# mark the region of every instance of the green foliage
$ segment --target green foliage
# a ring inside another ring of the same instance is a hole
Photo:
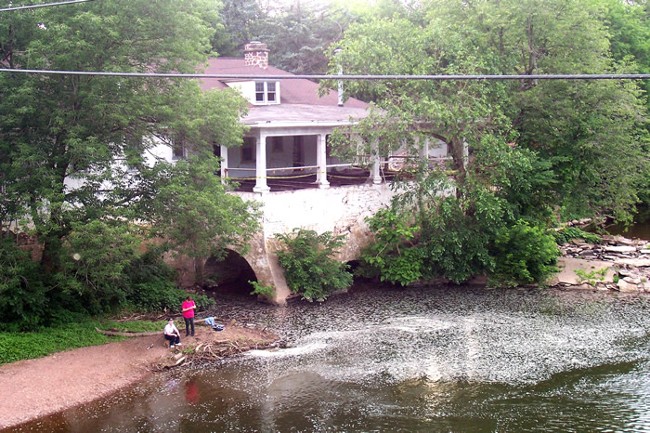
[[[49,309],[46,287],[39,271],[38,265],[31,258],[28,253],[18,248],[13,239],[0,236],[0,321],[6,323],[13,323],[14,327],[22,330],[35,329],[41,324]]]
[[[252,295],[256,295],[265,297],[270,298],[274,295],[275,291],[272,286],[264,285],[256,281],[248,281],[254,289],[250,294]]]
[[[380,210],[367,220],[369,227],[374,235],[375,239],[362,253],[362,266],[366,275],[379,274],[380,280],[404,286],[421,279],[423,259],[420,250],[414,246],[413,240],[418,232],[418,227],[410,225],[411,218],[399,213],[394,208],[386,208]]]
[[[177,253],[187,255],[201,265],[207,257],[221,258],[225,253],[225,248],[239,247],[240,251],[245,249],[247,242],[259,226],[257,207],[253,202],[244,200],[238,196],[227,193],[227,188],[214,173],[218,170],[218,159],[210,155],[192,156],[169,167],[168,170],[152,188],[156,190],[155,198],[149,202],[143,202],[141,207],[143,216],[152,222],[150,235],[166,239],[167,247]],[[197,273],[197,283],[202,283],[203,275],[200,266]]]
[[[539,81],[530,80],[499,82],[371,80],[346,83],[347,93],[372,101],[384,110],[382,123],[371,117],[347,135],[358,133],[366,146],[364,154],[371,155],[379,137],[378,154],[384,157],[397,148],[418,143],[417,137],[428,136],[442,140],[448,146],[460,194],[472,193],[464,184],[492,178],[481,187],[490,188],[509,203],[510,221],[522,217],[547,223],[551,213],[559,214],[560,218],[601,215],[627,222],[648,185],[649,173],[647,114],[644,97],[637,83],[628,81]],[[386,16],[381,15],[350,25],[340,45],[344,49],[330,64],[330,72],[335,73],[340,63],[349,74],[489,74],[584,73],[623,72],[636,69],[622,58],[619,63],[613,61],[607,23],[615,23],[615,33],[632,40],[632,50],[618,44],[617,50],[644,57],[647,43],[640,35],[647,33],[641,11],[645,7],[614,0],[595,0],[587,3],[577,0],[490,0],[479,2],[465,2],[458,0],[433,0],[414,7],[421,13]],[[489,158],[478,162],[472,158],[480,152],[489,152]],[[462,152],[466,144],[469,148],[469,158]]]
[[[14,362],[23,359],[42,357],[55,352],[76,348],[102,344],[117,340],[99,333],[94,329],[100,325],[97,321],[84,320],[76,323],[70,323],[49,328],[44,328],[38,332],[14,333],[4,332],[0,333],[0,363]]]
[[[556,262],[560,252],[552,236],[546,233],[546,230],[540,227],[531,225],[525,221],[519,220],[513,227],[505,227],[499,230],[494,241],[494,255],[496,263],[494,271],[489,276],[490,283],[501,287],[511,287],[520,284],[529,284],[534,283],[543,284],[553,273],[557,272]]]
[[[579,279],[579,282],[588,282],[586,283],[592,286],[595,286],[597,282],[601,282],[605,280],[604,279],[608,270],[606,267],[601,269],[597,269],[590,271],[586,271],[582,269],[576,269],[575,272]]]
[[[44,248],[39,270],[45,283],[49,312],[61,306],[74,311],[103,312],[129,303],[130,283],[123,271],[136,257],[134,231],[129,222],[158,223],[157,218],[147,219],[147,210],[162,208],[154,201],[171,199],[169,175],[176,175],[176,170],[150,157],[153,148],[182,138],[187,148],[197,154],[211,153],[214,141],[234,146],[242,142],[243,126],[239,121],[246,105],[236,91],[203,92],[195,80],[80,76],[64,75],[51,79],[25,74],[0,74],[0,190],[0,228],[33,233]],[[164,0],[154,3],[138,0],[123,3],[109,0],[99,3],[89,2],[78,8],[60,8],[5,15],[0,22],[0,57],[5,65],[19,68],[140,72],[197,72],[205,62],[219,4],[208,0]],[[177,215],[201,214],[206,192],[197,192],[197,182],[186,182],[186,194],[197,201],[183,203],[190,207]],[[25,278],[27,264],[20,273],[24,283],[29,280],[29,290],[36,290],[36,280]],[[21,298],[15,278],[11,277],[13,299]],[[203,167],[213,179],[216,165]],[[229,201],[223,199],[221,205],[227,215]],[[42,301],[35,295],[35,309]],[[246,227],[245,218],[235,217]],[[203,226],[194,223],[195,232]],[[229,220],[220,214],[218,220]]]
[[[113,226],[104,222],[96,220],[84,225],[75,224],[70,234],[65,240],[62,250],[61,262],[63,267],[63,272],[58,276],[60,282],[63,286],[63,297],[70,299],[78,299],[85,310],[93,314],[104,313],[126,305],[129,291],[129,280],[125,271],[130,264],[137,257],[138,239],[131,233],[127,227],[121,225]]]
[[[120,341],[122,337],[108,337],[96,331],[96,329],[113,330],[121,332],[161,332],[166,322],[134,321],[94,320],[83,316],[69,315],[65,320],[55,326],[42,328],[37,332],[0,332],[0,364],[27,359],[42,357],[56,352],[83,347],[103,344],[114,341]]]
[[[491,270],[494,265],[494,261],[489,252],[489,243],[492,238],[495,227],[489,224],[494,220],[497,224],[499,220],[489,217],[490,206],[479,207],[476,212],[467,212],[466,203],[453,197],[447,197],[439,200],[437,207],[433,208],[428,214],[430,221],[430,227],[423,237],[426,250],[426,267],[430,273],[429,277],[441,276],[455,283],[462,283],[474,276],[479,275]],[[476,202],[470,206],[480,206],[481,202]],[[485,220],[480,219],[485,216]]]
[[[600,236],[594,233],[587,232],[584,230],[577,227],[568,226],[562,228],[559,230],[552,232],[553,237],[558,245],[562,245],[569,242],[573,239],[580,239],[584,240],[589,243],[595,244],[599,244],[602,240]]]
[[[346,289],[351,286],[353,278],[351,273],[347,271],[348,266],[331,258],[342,244],[343,238],[334,236],[329,232],[318,235],[314,230],[294,229],[292,233],[277,235],[277,239],[282,243],[282,249],[278,251],[278,258],[288,285],[292,292],[301,294],[303,298],[310,301],[326,299],[333,291]]]

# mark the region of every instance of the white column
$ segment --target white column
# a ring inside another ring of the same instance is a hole
[[[252,191],[260,193],[271,191],[267,184],[267,176],[266,135],[260,131],[256,141],[256,184]]]
[[[418,138],[418,142],[421,143],[420,151],[420,155],[422,162],[424,162],[426,167],[428,168],[429,166],[429,139],[427,138]]]
[[[317,137],[317,163],[318,167],[317,176],[317,182],[320,188],[325,189],[331,187],[327,179],[327,164],[326,141],[326,134],[319,134]]]
[[[229,165],[228,156],[228,147],[221,145],[220,148],[221,161],[220,165],[220,169],[222,182],[225,182],[228,176],[227,171],[228,173],[228,163]]]
[[[370,176],[372,183],[376,185],[381,184],[382,180],[380,172],[381,158],[379,154],[379,151],[377,143],[372,144],[372,155],[373,163]]]

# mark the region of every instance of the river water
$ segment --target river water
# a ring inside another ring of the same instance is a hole
[[[221,301],[216,315],[277,329],[290,345],[285,349],[258,351],[200,368],[157,375],[151,380],[106,399],[23,426],[15,431],[60,432],[493,432],[650,432],[650,303],[646,297],[597,292],[584,293],[536,290],[488,290],[466,287],[426,287],[407,289],[362,287],[321,304],[301,302],[282,308],[232,299]]]

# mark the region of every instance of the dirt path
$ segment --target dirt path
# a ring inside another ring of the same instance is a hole
[[[124,387],[139,382],[151,374],[154,367],[168,360],[171,354],[170,348],[165,347],[162,335],[132,338],[125,341],[61,352],[42,358],[17,362],[0,366],[0,388],[2,395],[0,402],[0,430],[67,409],[107,396]],[[196,336],[183,339],[183,348],[216,339],[235,341],[243,339],[269,342],[270,336],[255,330],[233,326],[227,326],[225,331],[217,333],[206,327],[197,327]]]

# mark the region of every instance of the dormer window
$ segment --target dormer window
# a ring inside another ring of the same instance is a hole
[[[278,88],[279,86],[277,82],[269,82],[266,81],[262,82],[255,82],[255,104],[275,104],[279,103],[278,92]]]

